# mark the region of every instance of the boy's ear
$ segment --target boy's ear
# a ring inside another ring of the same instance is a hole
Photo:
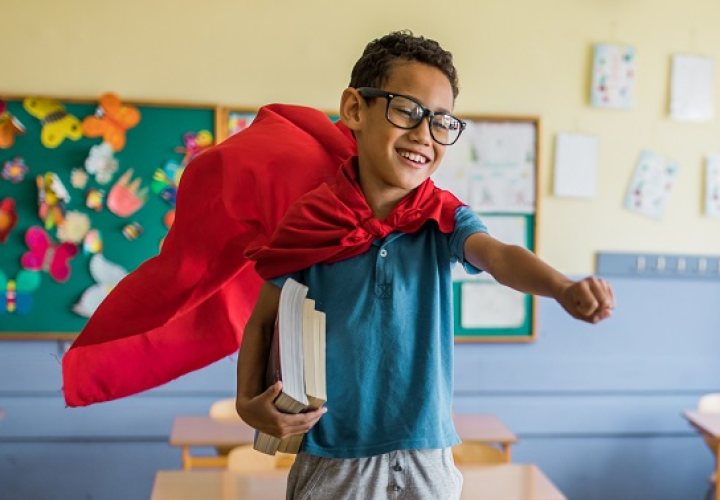
[[[363,119],[363,115],[365,106],[365,102],[355,88],[347,88],[342,92],[340,107],[340,116],[341,120],[347,127],[353,131],[359,131]]]

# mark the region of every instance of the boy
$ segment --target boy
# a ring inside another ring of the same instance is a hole
[[[400,31],[371,42],[353,69],[350,84],[341,96],[340,117],[356,138],[358,154],[342,166],[335,181],[313,190],[293,205],[268,245],[248,253],[265,282],[245,330],[238,365],[237,410],[242,419],[257,429],[279,437],[308,432],[289,476],[287,499],[411,498],[420,499],[459,498],[463,479],[453,463],[450,447],[460,443],[452,422],[452,358],[453,354],[451,265],[459,261],[471,272],[487,271],[501,283],[521,291],[555,298],[573,317],[594,323],[608,317],[615,303],[610,285],[595,277],[573,282],[521,247],[504,245],[490,237],[477,216],[450,194],[433,187],[430,176],[439,166],[446,149],[456,141],[465,125],[451,114],[458,91],[452,56],[433,41]],[[263,380],[282,285],[289,276],[307,285],[317,308],[327,314],[327,407],[301,415],[283,415],[271,404],[281,389],[281,382],[265,390]]]

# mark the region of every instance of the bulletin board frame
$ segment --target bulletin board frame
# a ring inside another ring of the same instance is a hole
[[[56,100],[80,120],[93,114],[99,103],[99,97],[86,97],[32,94],[24,95],[0,93],[8,107],[27,129],[26,135],[16,137],[14,145],[7,149],[0,149],[0,166],[9,158],[16,155],[35,157],[25,179],[15,187],[0,179],[0,199],[9,196],[23,202],[20,223],[10,234],[9,245],[0,245],[0,266],[7,278],[13,279],[21,269],[19,256],[28,249],[24,245],[25,231],[32,226],[44,227],[37,213],[37,191],[35,177],[49,171],[56,171],[70,193],[72,205],[67,208],[89,213],[93,227],[100,229],[103,239],[103,252],[107,260],[120,265],[131,271],[144,261],[159,253],[159,244],[168,230],[161,218],[171,207],[149,188],[155,172],[168,159],[180,160],[184,133],[210,129],[217,143],[218,104],[144,99],[122,99],[123,104],[135,106],[141,111],[141,120],[137,127],[127,130],[127,143],[124,149],[114,154],[120,159],[119,168],[108,185],[101,187],[91,177],[87,187],[99,187],[107,192],[128,168],[133,168],[133,179],[142,178],[141,188],[148,188],[147,201],[134,217],[122,218],[109,212],[105,206],[99,216],[84,206],[85,190],[74,189],[69,182],[71,169],[82,166],[91,146],[102,143],[102,138],[82,138],[77,141],[66,140],[55,149],[44,148],[39,142],[40,121],[28,114],[18,116],[17,111],[26,97]],[[0,340],[75,340],[88,318],[74,315],[71,310],[85,288],[96,284],[88,269],[89,256],[81,251],[71,261],[71,278],[64,284],[55,283],[45,272],[40,271],[42,284],[34,293],[32,308],[28,314],[28,322],[22,323],[11,313],[0,314]],[[126,250],[128,243],[119,230],[124,225],[138,220],[145,230],[130,251]],[[63,311],[55,320],[51,309],[55,306]],[[0,306],[4,306],[5,291],[0,289]],[[58,241],[55,229],[49,232],[53,242]],[[69,298],[66,304],[58,298],[66,294]],[[38,319],[30,318],[34,313]]]
[[[507,243],[521,245],[533,252],[538,252],[539,168],[541,133],[540,117],[526,116],[472,114],[458,116],[469,124],[458,143],[448,148],[441,169],[445,173],[433,176],[438,185],[453,192],[476,212],[487,226],[490,234]],[[478,276],[466,274],[457,266],[453,273],[453,299],[454,339],[456,343],[527,343],[535,340],[537,333],[537,300],[535,296],[520,293],[506,288],[484,273]],[[516,194],[519,201],[516,207],[509,197],[492,200],[489,196],[499,192]],[[519,187],[511,188],[519,179],[519,174],[528,178]],[[482,304],[494,311],[489,315],[483,311]],[[480,303],[469,304],[476,297]],[[472,153],[468,161],[467,149]],[[447,175],[456,175],[454,180]],[[452,150],[459,145],[459,150]]]

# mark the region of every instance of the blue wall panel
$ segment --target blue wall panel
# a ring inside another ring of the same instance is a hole
[[[681,416],[681,411],[692,408],[702,393],[720,390],[720,313],[720,283],[704,281],[613,278],[619,307],[611,319],[595,327],[572,320],[552,300],[539,300],[539,340],[526,345],[459,344],[456,348],[456,412],[461,413],[496,413],[521,438],[514,452],[514,461],[537,463],[570,499],[595,500],[611,498],[668,500],[680,498],[702,498],[713,461],[704,444]],[[148,498],[156,469],[180,468],[180,451],[166,444],[174,414],[203,414],[215,400],[235,393],[235,356],[143,394],[85,408],[66,409],[61,394],[60,356],[63,342],[0,342],[0,407],[7,413],[0,426],[0,500],[80,498],[107,499]]]

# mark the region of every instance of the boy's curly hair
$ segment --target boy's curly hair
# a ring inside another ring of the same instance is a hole
[[[421,36],[416,36],[408,30],[394,32],[374,40],[367,45],[362,55],[353,68],[349,87],[355,88],[364,87],[380,87],[388,80],[391,71],[396,63],[404,61],[409,62],[418,62],[430,65],[442,71],[448,79],[452,88],[454,99],[458,94],[458,79],[451,53],[443,49],[435,40],[427,39]]]

